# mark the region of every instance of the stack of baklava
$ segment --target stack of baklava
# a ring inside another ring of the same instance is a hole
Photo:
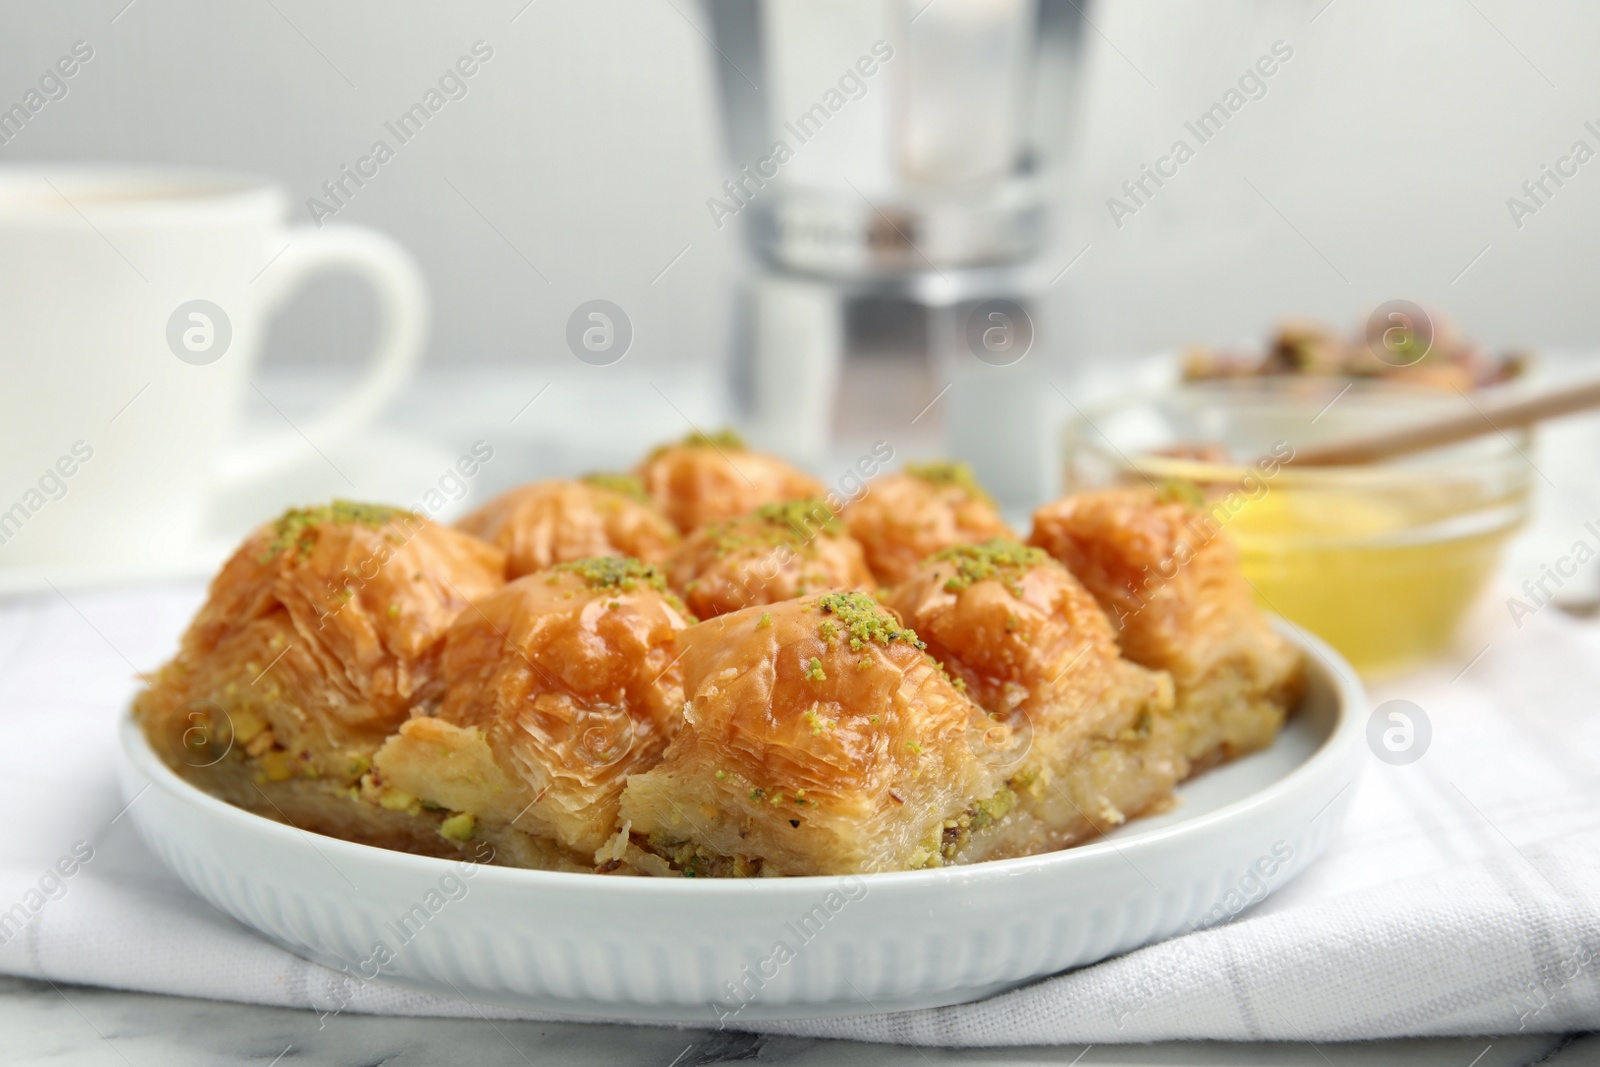
[[[961,464],[931,463],[880,476],[836,513],[816,480],[720,433],[656,449],[632,473],[533,483],[509,491],[450,528],[404,510],[343,502],[290,512],[252,534],[218,574],[176,657],[150,679],[134,710],[157,752],[190,781],[225,800],[299,828],[384,847],[443,856],[487,854],[503,865],[599,873],[699,877],[837,874],[917,869],[1057,850],[1172,804],[1175,785],[1202,769],[1270,744],[1298,696],[1302,662],[1253,604],[1230,545],[1175,488],[1126,488],[1074,495],[1039,508],[1024,544]]]

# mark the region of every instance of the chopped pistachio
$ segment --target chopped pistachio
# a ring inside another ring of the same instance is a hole
[[[279,782],[288,780],[294,776],[294,768],[287,754],[281,751],[267,751],[261,758],[259,762],[266,779],[271,782]]]
[[[675,447],[697,448],[706,447],[729,451],[746,451],[746,444],[738,433],[730,428],[724,428],[709,434],[695,430],[677,443],[659,446],[651,452],[649,458],[653,459]]]
[[[476,823],[476,817],[472,813],[462,812],[454,814],[443,820],[440,826],[440,834],[448,839],[461,842],[470,841],[475,831]]]
[[[272,527],[272,537],[262,558],[263,563],[281,551],[293,547],[302,556],[308,555],[315,544],[315,528],[325,524],[359,524],[378,529],[398,518],[407,517],[420,520],[421,516],[407,510],[383,505],[360,503],[337,499],[330,504],[308,508],[291,508],[276,520]]]
[[[925,463],[906,463],[904,473],[935,487],[953,486],[958,487],[971,497],[992,504],[992,499],[979,483],[968,464],[954,461],[933,461]]]
[[[944,582],[944,589],[949,592],[958,592],[977,582],[991,579],[1003,582],[1014,595],[1020,595],[1020,579],[1029,569],[1050,562],[1050,557],[1041,549],[1002,538],[994,538],[980,544],[957,544],[937,553],[932,557],[937,561],[955,563],[955,573]]]
[[[401,790],[391,789],[383,792],[379,799],[379,805],[388,811],[406,811],[418,805],[418,801],[412,795]]]
[[[756,517],[770,525],[782,527],[801,539],[808,540],[820,535],[835,536],[843,533],[843,525],[838,521],[835,511],[823,501],[818,499],[806,499],[764,504],[755,511]]]
[[[630,557],[593,557],[555,565],[552,570],[556,572],[568,572],[577,574],[593,589],[618,589],[629,591],[636,589],[641,581],[652,588],[662,591],[666,589],[665,578],[657,568]]]
[[[610,472],[592,472],[582,476],[581,481],[592,487],[609,491],[629,498],[637,502],[648,504],[650,500],[644,489],[643,482],[636,476],[624,473]]]
[[[266,727],[266,722],[261,718],[249,710],[239,709],[230,714],[230,718],[233,728],[233,734],[236,740],[243,744],[247,744],[263,731]]]
[[[697,430],[688,435],[682,440],[681,445],[689,447],[714,447],[740,451],[745,450],[746,444],[740,435],[730,427],[725,427],[717,431],[707,434]]]
[[[836,728],[837,721],[819,716],[814,707],[803,714],[803,719],[809,727],[813,736],[819,735],[825,732]]]
[[[827,594],[817,597],[816,605],[822,614],[833,615],[851,636],[851,648],[858,651],[868,640],[884,646],[896,640],[903,641],[919,649],[925,647],[913,630],[900,626],[891,614],[886,612],[870,594],[852,591]]]
[[[559,583],[561,573],[576,573],[591,589],[630,592],[636,590],[642,584],[660,593],[673,608],[693,621],[693,617],[678,596],[667,588],[664,576],[658,568],[631,557],[592,557],[555,565],[546,580],[550,584]]]

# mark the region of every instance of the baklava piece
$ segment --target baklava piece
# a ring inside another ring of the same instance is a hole
[[[472,600],[502,587],[503,556],[497,548],[408,511],[337,501],[330,506],[290,511],[250,536],[214,578],[206,601],[184,636],[177,656],[158,671],[135,703],[135,715],[158,752],[173,769],[228,802],[305,829],[394,848],[450,855],[450,845],[432,828],[356,802],[356,786],[379,746],[407,717],[414,701],[437,682],[445,631]]]
[[[377,753],[363,795],[383,808],[427,819],[432,812],[446,813],[441,831],[458,841],[488,842],[501,865],[594,871],[596,850],[614,833],[619,797],[628,776],[654,766],[681,719],[683,694],[676,637],[691,620],[655,569],[631,560],[605,558],[571,562],[516,580],[464,612],[446,635],[441,665],[441,697],[405,724]]]
[[[689,536],[668,565],[668,582],[679,591],[695,615],[703,620],[754,605],[763,605],[812,593],[873,587],[873,576],[866,565],[860,545],[850,537],[825,502],[812,500],[763,505],[755,513],[738,519],[710,523]]]
[[[956,854],[972,827],[1001,815],[1010,799],[993,770],[978,756],[974,741],[990,723],[923,650],[920,641],[864,592],[823,594],[730,613],[692,627],[681,636],[686,697],[683,725],[659,766],[630,780],[622,802],[623,831],[614,843],[614,855],[648,873],[694,876],[821,875],[914,869],[943,864]]]
[[[1303,665],[1301,653],[1275,632],[1253,600],[1232,545],[1211,516],[1190,506],[1176,490],[1124,488],[1073,495],[1036,510],[1031,542],[1047,550],[1081,580],[1112,619],[1124,654],[1138,664],[1170,672],[1176,685],[1178,719],[1193,772],[1271,745],[1301,690]]]
[[[524,485],[505,492],[457,523],[457,528],[496,545],[506,553],[508,579],[515,579],[564,562],[612,556],[637,558],[647,563],[663,562],[679,541],[676,529],[642,497],[642,487],[637,497],[626,493],[626,481],[593,479],[584,481],[550,480]]]
[[[658,448],[639,466],[638,474],[651,501],[685,535],[709,522],[745,516],[763,504],[822,497],[825,489],[819,482],[782,460],[767,454],[748,450],[741,439],[730,430],[711,435],[694,433],[679,443]]]
[[[1110,829],[1133,817],[1163,808],[1187,770],[1173,719],[1173,688],[1170,676],[1129,663],[1118,651],[1110,621],[1080,583],[1044,551],[997,538],[980,545],[958,545],[935,554],[889,596],[888,605],[922,636],[929,649],[993,719],[980,753],[1004,778],[1017,803],[1007,817],[977,831],[961,859],[968,862],[1059,849]]]
[[[877,478],[863,497],[846,507],[842,516],[852,535],[862,544],[870,567],[882,585],[896,585],[912,576],[919,562],[936,552],[956,544],[981,542],[996,537],[1013,537],[991,499],[978,484],[967,464],[939,462],[923,464],[909,463],[899,472]]]

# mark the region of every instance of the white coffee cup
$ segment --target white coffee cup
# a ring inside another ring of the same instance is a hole
[[[218,480],[263,476],[331,447],[369,421],[406,381],[421,354],[428,312],[424,281],[412,258],[393,240],[357,226],[288,227],[285,192],[265,180],[223,174],[98,168],[6,168],[0,168],[0,571],[86,568],[135,575],[143,568],[159,570],[195,551],[209,488]],[[311,273],[348,270],[373,286],[379,308],[378,341],[354,389],[318,413],[261,440],[238,440],[235,433],[266,323]]]

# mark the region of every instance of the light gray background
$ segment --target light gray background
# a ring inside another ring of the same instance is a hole
[[[1063,323],[1054,356],[1136,354],[1192,341],[1252,339],[1291,309],[1350,324],[1380,300],[1403,295],[1443,309],[1491,345],[1582,346],[1596,338],[1600,307],[1590,296],[1600,215],[1600,159],[1591,163],[1518,231],[1504,201],[1580,137],[1600,148],[1582,121],[1600,118],[1600,9],[1586,3],[1495,0],[1185,0],[1108,0],[1090,8],[1082,140],[1057,184],[1063,209],[1054,237],[1060,264],[1089,249],[1051,290]],[[602,296],[628,308],[641,341],[629,360],[652,363],[721,357],[741,252],[733,227],[717,232],[703,206],[725,178],[704,12],[686,0],[340,0],[83,0],[55,3],[0,2],[0,104],[10,106],[79,38],[97,50],[70,88],[0,152],[0,162],[59,160],[201,164],[273,174],[303,203],[480,38],[496,49],[463,100],[453,101],[338,216],[389,230],[422,260],[437,302],[430,358],[437,364],[567,359],[561,335],[567,315],[581,301]],[[1114,227],[1104,202],[1279,38],[1295,48],[1294,60],[1136,216]],[[358,360],[371,319],[365,296],[348,281],[311,291],[273,337],[276,360]]]

